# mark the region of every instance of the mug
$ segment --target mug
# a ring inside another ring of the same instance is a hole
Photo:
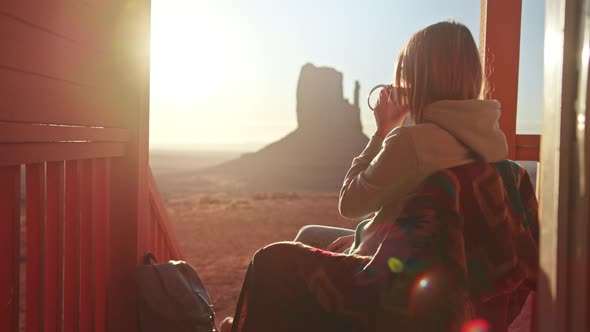
[[[391,102],[391,91],[395,88],[393,84],[379,84],[375,86],[374,86],[370,91],[367,98],[368,107],[374,112],[375,108],[371,103],[371,97],[373,93],[374,92],[380,89],[386,89],[389,91],[388,94],[389,98],[388,101]],[[404,98],[408,97],[407,96],[406,97],[404,93]],[[406,89],[404,88],[400,88],[404,90]]]

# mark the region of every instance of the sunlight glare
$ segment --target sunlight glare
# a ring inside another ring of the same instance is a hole
[[[192,1],[174,1],[163,5],[163,1],[152,1],[151,63],[152,92],[164,99],[171,101],[195,100],[202,101],[220,93],[224,85],[235,73],[237,41],[232,37],[230,32],[231,26],[214,14],[210,2]]]

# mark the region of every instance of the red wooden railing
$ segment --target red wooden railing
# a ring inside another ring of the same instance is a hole
[[[481,0],[480,49],[486,71],[486,75],[489,86],[488,98],[500,100],[502,104],[502,114],[500,120],[500,126],[507,139],[510,159],[521,160],[539,161],[540,145],[540,135],[517,135],[516,128],[519,72],[520,38],[522,10],[522,0]]]
[[[129,137],[128,131],[124,129],[52,126],[1,122],[0,137],[0,260],[5,263],[0,276],[0,297],[3,301],[0,313],[0,331],[17,331],[25,327],[27,331],[107,331],[107,297],[110,284],[110,257],[116,254],[111,246],[112,189],[111,164],[113,160],[124,158]],[[153,178],[150,173],[149,180],[150,217],[140,223],[149,239],[138,255],[148,251],[154,252],[160,260],[182,259],[175,237]],[[114,295],[109,301],[119,301]],[[75,138],[76,142],[65,141]]]
[[[175,232],[172,228],[169,218],[152,173],[150,172],[149,176],[150,206],[150,214],[147,239],[148,241],[147,248],[150,252],[154,253],[158,260],[184,259],[178,245]]]

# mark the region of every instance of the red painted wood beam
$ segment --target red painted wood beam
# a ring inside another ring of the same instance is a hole
[[[129,138],[129,132],[127,129],[115,128],[105,128],[74,126],[52,125],[24,123],[20,123],[0,122],[0,143],[32,143],[85,141],[98,142],[127,142]]]
[[[109,28],[111,22],[110,17],[105,15],[100,2],[92,2],[84,1],[83,4],[77,0],[61,0],[58,6],[54,1],[24,0],[17,1],[4,1],[0,2],[0,14],[7,16],[16,18],[24,24],[33,27],[40,27],[49,34],[58,36],[97,51],[104,51],[108,48]]]
[[[516,160],[531,161],[539,161],[540,153],[540,143],[541,135],[516,135]]]
[[[124,94],[133,98],[127,98],[127,104],[122,115],[123,123],[120,127],[129,128],[131,135],[124,158],[111,158],[111,218],[109,240],[111,253],[110,260],[107,331],[116,332],[133,332],[137,331],[136,306],[136,295],[134,275],[135,270],[146,250],[147,232],[150,214],[148,181],[149,141],[149,50],[150,1],[135,2],[132,9],[125,8],[124,2],[109,2],[113,10],[113,22],[117,23],[117,29],[113,34],[113,43],[121,48],[118,56],[123,74],[119,76],[127,82],[123,89]],[[141,51],[137,45],[146,46]],[[135,43],[128,43],[131,39]]]
[[[120,157],[125,155],[126,148],[124,143],[98,142],[92,142],[90,143],[35,143],[13,144],[0,144],[0,165],[8,165],[57,161],[115,157]]]
[[[516,117],[517,109],[519,62],[522,0],[481,0],[480,48],[488,84],[487,98],[500,100],[502,107],[502,114],[500,118],[500,127],[507,137],[510,159],[517,159]]]
[[[4,52],[0,52],[0,66],[14,71],[42,76],[48,79],[64,81],[73,84],[95,88],[108,85],[116,71],[116,67],[110,63],[111,60],[102,53],[58,34],[48,33],[44,27],[37,26],[20,18],[3,13],[0,9],[0,39],[3,43]],[[64,19],[59,16],[55,19]],[[0,8],[4,6],[0,4]]]
[[[0,100],[2,100],[2,111],[0,111],[0,121],[14,122],[62,124],[108,127],[124,127],[122,119],[125,113],[129,96],[123,95],[119,86],[114,83],[112,87],[92,88],[54,79],[50,79],[33,73],[25,73],[4,68],[0,65]]]

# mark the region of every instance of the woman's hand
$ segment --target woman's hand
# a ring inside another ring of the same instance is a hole
[[[409,109],[405,108],[400,105],[395,103],[390,95],[392,87],[388,87],[381,90],[379,97],[373,112],[377,125],[377,129],[375,135],[381,138],[385,138],[390,131],[397,127],[402,125],[405,119],[409,113]]]
[[[351,247],[354,242],[355,237],[354,235],[350,235],[348,236],[344,236],[337,239],[329,245],[327,246],[325,250],[337,253],[341,253],[347,249]]]

